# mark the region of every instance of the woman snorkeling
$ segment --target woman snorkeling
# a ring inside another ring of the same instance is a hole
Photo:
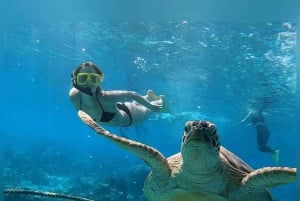
[[[274,161],[275,161],[276,165],[279,163],[279,150],[273,148],[268,145],[268,141],[270,136],[270,132],[268,128],[265,123],[264,116],[263,118],[262,112],[263,108],[257,110],[254,109],[250,110],[246,117],[240,122],[244,122],[249,119],[255,127],[256,131],[256,137],[258,148],[259,151],[267,153],[271,153]]]
[[[151,90],[148,90],[147,95],[142,96],[133,91],[116,90],[106,91],[101,88],[101,84],[103,80],[103,72],[93,62],[84,62],[75,69],[72,74],[72,80],[73,88],[70,90],[69,95],[71,101],[77,110],[82,110],[88,114],[96,121],[101,124],[105,124],[111,126],[128,126],[143,123],[152,112],[158,112],[163,108],[164,100],[162,95],[158,96]]]

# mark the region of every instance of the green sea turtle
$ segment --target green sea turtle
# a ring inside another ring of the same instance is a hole
[[[219,137],[215,125],[207,121],[189,121],[185,124],[181,150],[182,151],[168,158],[164,157],[159,151],[154,148],[144,144],[124,138],[118,136],[104,129],[85,113],[79,110],[78,114],[80,118],[98,134],[100,134],[119,146],[133,153],[142,159],[151,168],[151,172],[146,179],[143,190],[146,197],[151,201],[272,201],[268,188],[296,181],[296,168],[280,167],[266,167],[254,170],[238,157],[220,145]]]

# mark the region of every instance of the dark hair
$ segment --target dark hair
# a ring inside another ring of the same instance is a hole
[[[75,78],[79,72],[82,68],[86,68],[85,67],[94,69],[97,73],[98,74],[102,76],[103,76],[103,73],[97,65],[89,61],[90,62],[85,62],[81,64],[74,70],[73,75]]]

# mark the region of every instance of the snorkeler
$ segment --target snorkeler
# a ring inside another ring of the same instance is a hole
[[[270,133],[270,132],[266,125],[265,124],[264,118],[262,114],[262,109],[258,111],[254,110],[251,110],[247,115],[241,122],[243,122],[247,120],[248,119],[250,119],[256,129],[256,137],[259,151],[264,152],[271,153],[274,161],[277,165],[279,161],[279,150],[274,149],[267,145],[269,139]]]
[[[101,124],[105,124],[111,126],[128,126],[143,123],[152,112],[160,112],[164,104],[164,100],[162,95],[158,96],[151,90],[148,90],[147,95],[142,96],[133,91],[114,90],[110,91],[104,91],[100,86],[103,80],[103,73],[93,62],[84,62],[75,69],[72,74],[72,80],[73,88],[70,90],[69,95],[71,101],[77,110],[82,110],[91,116],[96,121]]]

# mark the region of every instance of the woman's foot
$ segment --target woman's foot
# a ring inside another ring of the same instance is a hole
[[[151,101],[155,101],[160,99],[161,97],[155,94],[153,90],[148,90],[147,92],[146,99],[151,102]]]

